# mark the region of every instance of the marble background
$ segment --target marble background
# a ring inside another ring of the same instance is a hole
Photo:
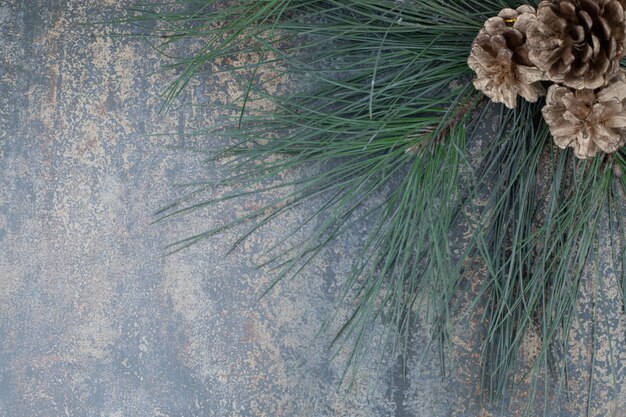
[[[164,61],[146,42],[126,37],[110,37],[111,28],[86,23],[118,17],[131,2],[119,0],[0,0],[0,417],[41,416],[497,416],[519,415],[519,407],[482,409],[479,396],[478,340],[482,327],[459,328],[450,376],[442,379],[436,357],[417,331],[405,379],[400,356],[390,353],[379,367],[374,359],[366,361],[350,392],[338,388],[343,357],[328,365],[327,336],[317,336],[323,322],[335,309],[333,294],[350,265],[360,236],[357,230],[330,247],[300,278],[282,284],[257,304],[257,296],[272,278],[271,272],[255,269],[258,249],[273,243],[308,215],[306,208],[292,213],[273,228],[261,232],[225,258],[228,244],[236,240],[238,229],[166,258],[164,246],[189,233],[209,228],[224,216],[244,213],[259,204],[254,198],[222,204],[195,215],[153,225],[153,212],[182,194],[175,184],[210,177],[199,154],[170,147],[204,145],[212,138],[179,135],[186,130],[219,124],[225,110],[180,106],[165,114],[159,111],[168,75],[156,72]],[[577,328],[569,399],[562,402],[561,415],[626,415],[624,325],[618,292],[609,290],[599,299],[592,284],[586,282],[581,306],[589,315],[602,308],[608,318],[592,329],[584,317]],[[223,77],[193,82],[182,101],[194,101],[205,96],[223,104],[239,93],[237,81]],[[600,346],[594,358],[584,341],[594,331]],[[613,271],[600,265],[594,270],[610,281]],[[529,340],[524,347],[531,353],[538,341]],[[595,374],[589,399],[589,369]],[[608,350],[609,339],[617,348]],[[339,315],[349,311],[339,306]]]

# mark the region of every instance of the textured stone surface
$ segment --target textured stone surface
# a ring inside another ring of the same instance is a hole
[[[340,276],[347,271],[359,233],[349,234],[332,246],[298,279],[283,284],[257,304],[255,299],[273,275],[254,269],[256,250],[271,244],[306,217],[306,210],[288,215],[277,229],[263,231],[225,259],[228,244],[236,240],[237,230],[165,258],[164,246],[191,232],[205,229],[227,216],[246,212],[256,206],[255,198],[221,204],[207,212],[224,216],[193,216],[151,226],[153,212],[182,193],[173,184],[206,177],[200,155],[169,149],[166,145],[195,145],[211,139],[177,135],[157,136],[152,133],[176,132],[219,123],[221,111],[184,108],[159,115],[162,91],[169,77],[153,73],[162,61],[144,42],[103,36],[107,28],[80,24],[115,17],[128,3],[112,0],[5,0],[0,2],[0,327],[0,417],[27,416],[458,416],[519,415],[518,411],[480,411],[476,340],[482,331],[478,321],[470,333],[462,324],[453,342],[459,347],[452,375],[443,382],[436,359],[426,349],[423,339],[416,334],[405,380],[400,359],[389,354],[381,367],[367,361],[350,393],[337,389],[342,359],[325,368],[327,336],[318,337],[318,329],[333,310],[333,294]],[[588,314],[596,293],[597,307],[611,312],[595,331],[582,321],[576,341],[594,332],[600,336],[590,415],[624,415],[624,349],[606,350],[609,333],[615,346],[624,346],[624,323],[617,291],[606,291],[609,297],[598,298],[598,286],[589,281],[582,307]],[[579,342],[572,373],[571,402],[564,404],[562,415],[579,416],[586,410],[591,352]],[[224,103],[238,91],[236,82],[223,78],[190,85],[188,100],[208,95]],[[608,266],[603,266],[598,276],[613,278]],[[527,351],[537,348],[530,339]]]
[[[385,370],[370,380],[357,381],[357,390],[348,395],[336,389],[338,369],[323,371],[323,342],[315,339],[323,318],[330,309],[329,278],[347,266],[341,261],[317,262],[303,280],[282,287],[257,305],[256,298],[272,276],[254,269],[245,247],[224,259],[231,234],[168,257],[163,257],[165,244],[219,220],[197,216],[152,226],[152,213],[181,193],[172,184],[204,176],[198,155],[166,149],[166,145],[193,145],[193,140],[174,135],[156,136],[152,133],[180,132],[192,125],[214,124],[220,114],[189,109],[159,115],[162,91],[169,76],[151,75],[163,61],[144,42],[103,36],[107,28],[80,24],[115,17],[125,6],[124,2],[94,0],[32,1],[13,0],[0,2],[0,178],[0,416],[201,416],[386,415],[393,413],[396,399],[387,395],[384,380],[392,371]],[[208,85],[193,85],[189,94],[209,94],[225,103],[237,90],[235,82],[223,79]],[[226,216],[245,212],[254,201],[219,206]],[[280,230],[274,230],[247,243],[248,250],[276,239]],[[286,220],[285,229],[299,222],[298,214]]]

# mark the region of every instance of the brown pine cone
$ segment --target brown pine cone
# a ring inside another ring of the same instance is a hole
[[[517,10],[509,9],[503,9],[498,16],[488,19],[473,43],[468,63],[477,76],[473,83],[475,87],[496,102],[505,104],[509,108],[515,108],[517,104],[518,94],[531,102],[535,102],[546,92],[540,81],[545,75],[533,65],[528,58],[528,53],[525,43],[526,28],[531,20],[535,19],[535,9],[529,6],[521,6]]]
[[[577,157],[583,159],[593,157],[599,152],[609,153],[614,152],[626,144],[626,76],[621,71],[606,87],[596,91],[588,89],[574,90],[564,86],[554,85],[549,88],[546,99],[546,105],[542,111],[551,133],[557,146],[561,148],[572,147]]]
[[[624,0],[544,0],[538,5],[537,16],[528,26],[527,33],[530,60],[540,69],[545,72],[548,79],[576,89],[595,89],[601,87],[619,71],[619,62],[626,54],[626,23],[624,19]]]

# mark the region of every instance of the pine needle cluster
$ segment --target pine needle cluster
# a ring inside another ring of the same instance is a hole
[[[158,49],[172,59],[173,81],[165,93],[165,106],[172,104],[192,78],[226,70],[240,78],[243,92],[230,127],[221,131],[232,143],[212,156],[210,163],[220,162],[221,178],[213,178],[158,214],[160,219],[190,213],[202,207],[255,193],[265,196],[264,205],[233,221],[175,242],[169,250],[177,251],[241,224],[253,224],[237,243],[290,210],[315,203],[314,215],[300,226],[315,222],[318,226],[303,238],[297,229],[285,236],[283,248],[270,248],[271,258],[264,266],[275,270],[275,283],[297,274],[331,242],[356,224],[367,224],[367,234],[340,296],[348,297],[354,311],[335,336],[336,345],[351,344],[351,364],[356,366],[368,349],[372,324],[380,319],[389,325],[384,345],[409,350],[411,332],[424,311],[434,340],[445,353],[452,330],[476,314],[486,329],[482,343],[482,386],[486,401],[508,401],[521,379],[529,386],[528,411],[541,391],[543,399],[560,395],[567,383],[569,342],[582,280],[593,268],[600,241],[610,235],[612,260],[624,295],[624,192],[626,185],[624,150],[583,161],[554,146],[541,114],[542,101],[534,104],[521,100],[513,111],[489,102],[472,86],[472,73],[467,64],[472,42],[485,21],[503,8],[522,4],[493,0],[349,0],[213,0],[191,1],[177,0],[167,4],[136,4],[128,20]],[[540,335],[541,345],[529,364],[520,364],[520,349],[529,332]],[[198,202],[192,198],[208,188],[225,185],[236,190],[218,199]],[[187,41],[199,46],[185,56],[171,57],[172,46]],[[298,87],[285,94],[266,87],[273,81],[286,79]],[[307,169],[307,175],[284,181],[282,173]],[[240,65],[226,64],[242,56],[253,57]],[[471,303],[460,303],[461,294],[471,294]],[[592,273],[594,281],[605,278]]]

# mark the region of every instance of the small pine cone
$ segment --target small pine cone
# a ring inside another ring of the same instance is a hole
[[[538,68],[545,72],[548,79],[576,89],[595,89],[601,87],[619,71],[619,62],[626,54],[626,23],[624,19],[624,0],[544,0],[538,5],[537,18],[530,22],[527,31],[529,58]]]
[[[601,89],[596,91],[588,89],[574,90],[564,86],[554,85],[549,88],[546,99],[546,105],[542,111],[551,133],[557,146],[561,148],[572,147],[576,156],[581,159],[593,157],[599,152],[610,153],[614,152],[626,144],[626,75],[621,71],[608,85]]]
[[[517,104],[518,94],[531,102],[535,102],[546,93],[540,81],[544,78],[543,72],[537,69],[530,61],[525,43],[526,37],[526,28],[531,20],[535,19],[535,9],[529,6],[521,6],[517,10],[509,9],[503,9],[498,16],[488,19],[473,43],[468,63],[477,76],[473,83],[475,87],[496,102],[505,104],[509,108],[515,108]]]

